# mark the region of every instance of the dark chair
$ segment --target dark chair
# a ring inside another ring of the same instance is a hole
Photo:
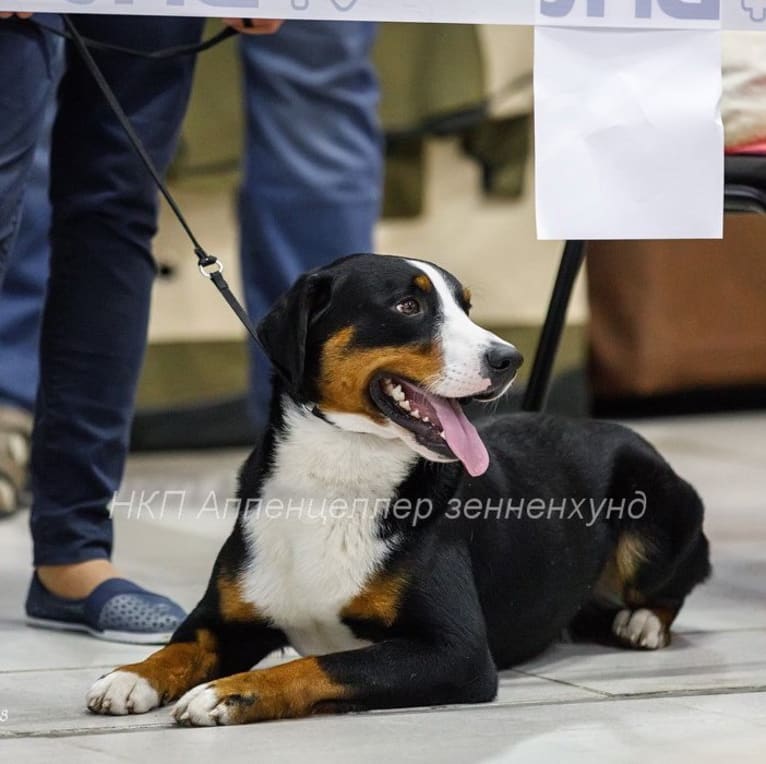
[[[565,245],[537,347],[529,380],[522,402],[522,409],[526,411],[541,411],[545,408],[550,387],[553,366],[560,342],[574,285],[584,259],[586,241],[567,241]],[[749,213],[766,214],[766,155],[727,155],[725,159],[725,176],[724,209],[726,213]]]

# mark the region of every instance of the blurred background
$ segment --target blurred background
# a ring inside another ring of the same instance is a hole
[[[560,257],[562,242],[537,241],[534,220],[532,89],[532,30],[519,27],[381,24],[374,56],[382,92],[380,116],[386,135],[385,211],[376,231],[376,251],[432,260],[453,272],[473,290],[474,319],[518,346],[527,359],[519,388],[528,373]],[[556,369],[549,409],[571,415],[639,416],[766,407],[766,274],[762,251],[766,226],[760,216],[728,216],[724,242],[602,242],[588,246],[587,266],[574,293]],[[253,437],[246,417],[247,357],[243,331],[230,310],[198,272],[195,259],[174,218],[164,209],[154,251],[164,273],[154,290],[150,348],[146,358],[133,437],[134,449],[181,448],[245,444]],[[200,57],[192,102],[171,176],[173,189],[204,245],[225,263],[227,278],[240,295],[236,216],[243,128],[237,46],[220,45]],[[518,406],[518,392],[505,405]]]

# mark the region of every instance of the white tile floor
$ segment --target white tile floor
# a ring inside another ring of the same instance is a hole
[[[83,694],[93,679],[112,666],[144,657],[146,648],[106,644],[86,637],[50,634],[23,626],[21,605],[29,573],[29,543],[24,515],[0,525],[0,761],[48,762],[137,761],[150,757],[170,764],[226,756],[227,760],[342,762],[551,762],[766,762],[766,414],[692,418],[643,423],[638,427],[702,493],[708,508],[707,528],[713,544],[715,578],[691,597],[679,620],[673,646],[657,653],[628,652],[587,645],[558,645],[534,661],[504,673],[497,702],[483,706],[410,710],[272,723],[249,727],[190,730],[172,728],[166,710],[129,718],[95,717],[83,710]],[[222,452],[211,455],[142,456],[131,460],[123,495],[166,487],[189,490],[182,514],[118,520],[118,561],[127,574],[171,594],[189,607],[200,593],[221,539],[227,534],[230,520],[216,519],[212,511],[198,513],[211,491],[228,491],[242,453]]]

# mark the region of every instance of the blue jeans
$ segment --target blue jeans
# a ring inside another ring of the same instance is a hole
[[[379,214],[382,190],[382,139],[377,118],[378,86],[369,55],[375,36],[374,24],[355,22],[312,22],[290,21],[274,37],[240,40],[245,80],[246,154],[239,208],[242,271],[247,309],[253,319],[258,320],[302,272],[352,252],[371,251],[373,230]],[[270,395],[269,363],[251,340],[250,411],[256,425],[264,424]]]
[[[52,211],[50,272],[40,340],[40,377],[31,460],[33,499],[31,519],[35,564],[61,564],[111,556],[112,526],[106,507],[121,482],[136,386],[145,347],[150,291],[156,270],[149,247],[156,228],[157,194],[148,174],[132,152],[119,125],[77,55],[70,55],[59,90],[59,107],[52,137],[50,183]],[[0,161],[0,198],[4,198],[0,225],[0,256],[8,254],[18,216],[18,201],[27,183],[33,148],[39,137],[48,90],[40,97],[42,73],[54,80],[47,70],[50,41],[30,24],[0,21],[0,62],[14,62],[14,76],[1,79],[0,158],[14,161]],[[192,58],[155,62],[108,53],[95,56],[155,162],[164,171],[172,157],[189,94],[193,64]],[[201,34],[202,20],[80,15],[75,20],[84,35],[125,46],[155,49],[196,42]],[[5,110],[6,101],[17,108]]]
[[[56,111],[56,100],[51,97],[46,110],[41,133],[24,189],[16,241],[11,250],[4,281],[0,293],[0,403],[33,412],[39,378],[39,363],[38,356],[43,307],[48,276],[50,247],[48,241],[51,217],[49,200],[50,134]]]
[[[61,51],[61,40],[29,23],[13,19],[0,22],[0,122],[0,287],[9,263],[21,220],[22,201],[36,146],[43,131],[46,112],[59,75]],[[43,21],[52,26],[60,26],[57,16],[40,15]]]
[[[240,197],[241,261],[247,307],[253,318],[260,318],[283,291],[304,271],[351,252],[371,250],[373,229],[379,213],[382,181],[382,141],[377,119],[378,87],[369,57],[375,34],[374,24],[351,22],[290,22],[274,38],[241,38],[241,57],[245,79],[245,104],[247,120],[245,175]],[[38,150],[41,172],[28,184],[18,249],[25,255],[16,257],[0,300],[0,400],[32,409],[37,385],[36,329],[41,311],[40,295],[47,276],[47,255],[43,245],[47,235],[45,156],[45,146]],[[267,413],[269,390],[269,366],[259,349],[251,343],[251,409],[254,422],[262,425]]]

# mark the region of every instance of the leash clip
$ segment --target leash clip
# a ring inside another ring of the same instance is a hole
[[[203,258],[200,259],[198,266],[200,272],[205,278],[210,279],[216,274],[222,273],[224,269],[223,263],[217,258],[206,254]]]

